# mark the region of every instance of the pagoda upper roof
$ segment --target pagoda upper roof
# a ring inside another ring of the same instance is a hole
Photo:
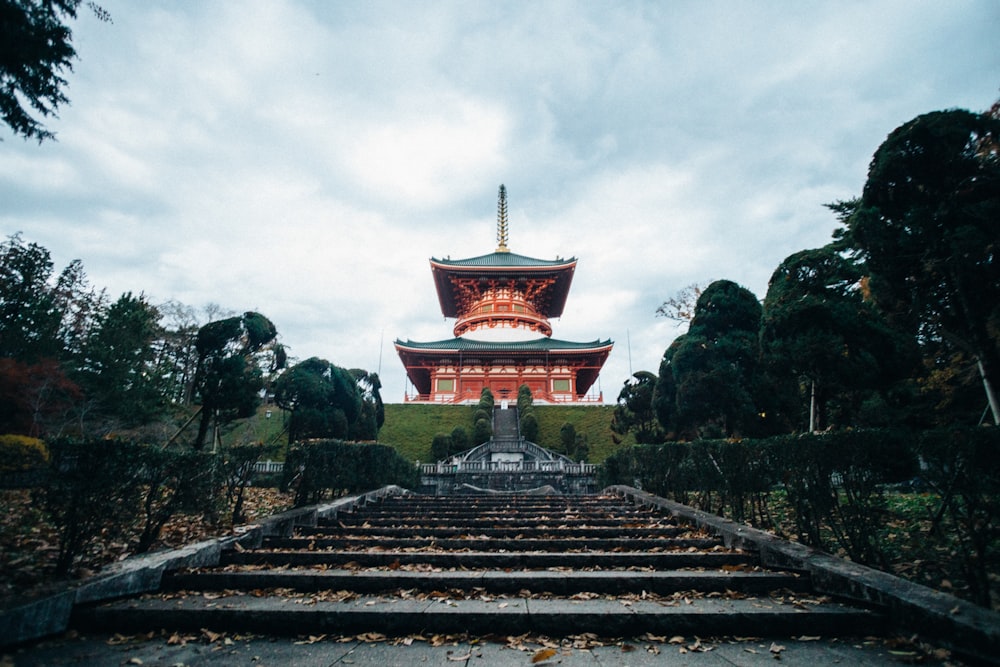
[[[573,342],[545,337],[523,341],[483,341],[459,337],[438,341],[422,342],[395,340],[396,348],[404,348],[415,351],[470,352],[563,352],[573,351],[585,353],[609,348],[614,344],[610,339],[585,342]]]
[[[471,258],[453,260],[449,258],[443,259],[431,258],[432,264],[455,269],[481,269],[485,268],[505,270],[516,269],[566,269],[575,265],[576,258],[548,260],[533,258],[511,252],[499,251]]]
[[[512,281],[534,281],[543,280],[548,283],[536,298],[535,307],[547,317],[560,317],[564,308],[577,262],[576,258],[548,260],[533,258],[507,251],[498,251],[476,257],[455,260],[431,258],[430,263],[441,308],[445,317],[462,317],[468,304],[459,283],[472,280],[484,283],[495,280]]]

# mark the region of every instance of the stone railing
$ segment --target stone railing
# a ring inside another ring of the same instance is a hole
[[[595,473],[598,467],[594,464],[580,463],[573,463],[562,460],[552,461],[465,461],[454,463],[441,462],[420,464],[420,470],[422,475],[451,475],[463,473],[498,473],[561,473],[569,475],[590,475]]]

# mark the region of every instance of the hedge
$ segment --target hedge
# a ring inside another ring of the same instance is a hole
[[[335,497],[344,493],[354,493],[373,489],[389,484],[415,489],[419,482],[419,475],[416,467],[404,458],[391,446],[380,444],[355,444],[337,440],[320,440],[297,443],[291,446],[285,461],[282,489],[295,489],[295,505],[299,506],[321,501],[329,490]]]
[[[986,427],[916,433],[895,429],[858,430],[736,441],[716,440],[636,446],[620,450],[606,460],[600,472],[603,485],[627,484],[706,510],[767,529],[781,530],[780,522],[770,515],[769,496],[773,490],[785,490],[797,538],[804,543],[832,551],[840,549],[855,561],[885,567],[887,561],[880,531],[886,518],[886,489],[893,485],[911,482],[935,492],[936,499],[935,529],[955,531],[963,547],[964,568],[976,601],[988,605],[990,564],[1000,558],[1000,428]]]

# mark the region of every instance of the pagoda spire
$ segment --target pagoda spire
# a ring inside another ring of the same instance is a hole
[[[502,253],[506,253],[511,252],[507,246],[508,236],[508,220],[506,194],[506,188],[502,183],[499,187],[497,215],[497,236],[498,246],[495,252]]]

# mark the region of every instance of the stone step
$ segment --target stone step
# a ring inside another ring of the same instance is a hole
[[[529,517],[515,515],[491,518],[470,518],[459,521],[447,517],[441,518],[433,516],[399,517],[368,517],[345,514],[340,516],[333,522],[325,525],[333,525],[371,527],[402,527],[406,526],[423,527],[450,527],[459,526],[467,528],[507,528],[517,526],[530,526],[547,528],[572,527],[614,527],[618,526],[635,527],[644,527],[641,522],[612,517],[583,519],[550,517],[533,520]],[[663,525],[673,525],[668,522],[663,522]],[[656,527],[655,523],[650,527]]]
[[[388,550],[414,550],[428,548],[450,551],[487,547],[492,551],[551,551],[556,552],[587,551],[605,552],[614,551],[639,551],[652,552],[686,550],[694,549],[707,550],[720,546],[721,542],[715,538],[574,538],[570,539],[552,538],[440,538],[384,538],[374,539],[367,537],[316,537],[266,538],[263,543],[263,548],[313,551],[330,550],[363,550],[375,547]]]
[[[523,498],[509,496],[487,497],[455,496],[436,497],[432,496],[401,496],[376,504],[388,508],[426,507],[441,508],[454,508],[471,507],[487,510],[493,508],[512,508],[520,510],[530,510],[534,508],[578,509],[595,508],[634,508],[639,507],[620,498],[596,498],[585,496],[570,496]]]
[[[634,567],[658,570],[672,570],[686,568],[720,569],[724,566],[753,566],[757,560],[748,553],[727,551],[713,552],[593,552],[561,553],[468,551],[452,552],[428,549],[419,552],[367,551],[273,551],[261,549],[241,552],[225,552],[219,565],[254,565],[274,567],[342,567],[348,564],[355,568],[388,567],[420,564],[438,568],[481,569],[542,569],[561,567],[575,570],[588,568],[619,569]]]
[[[885,629],[885,619],[873,612],[829,602],[820,604],[780,601],[767,597],[738,599],[696,597],[667,601],[557,598],[553,599],[520,598],[500,600],[411,599],[378,597],[352,597],[344,601],[325,601],[322,596],[222,596],[211,594],[120,601],[95,607],[81,607],[74,610],[73,626],[85,632],[111,632],[125,635],[156,631],[198,632],[204,627],[216,632],[257,633],[269,635],[344,635],[373,631],[394,637],[415,633],[494,635],[515,635],[535,633],[558,637],[573,634],[592,633],[604,637],[643,635],[684,636],[842,636],[879,634]]]
[[[624,528],[604,526],[596,527],[567,527],[547,528],[535,526],[512,526],[504,528],[480,528],[469,530],[462,526],[429,528],[421,527],[359,527],[322,526],[314,527],[304,526],[296,529],[296,533],[304,537],[315,536],[359,536],[396,538],[400,537],[459,538],[465,537],[479,539],[484,537],[493,538],[595,538],[666,538],[700,534],[688,527],[676,526],[660,526],[644,528]]]
[[[300,592],[331,591],[349,591],[365,594],[403,590],[436,591],[462,591],[477,594],[516,594],[527,590],[565,596],[586,592],[600,594],[650,593],[664,595],[687,591],[766,594],[772,591],[783,590],[802,594],[809,590],[808,577],[793,574],[752,571],[582,571],[489,571],[485,570],[442,572],[392,570],[372,571],[342,570],[281,570],[184,572],[165,575],[162,590],[221,591],[256,591],[270,589],[288,589]]]

